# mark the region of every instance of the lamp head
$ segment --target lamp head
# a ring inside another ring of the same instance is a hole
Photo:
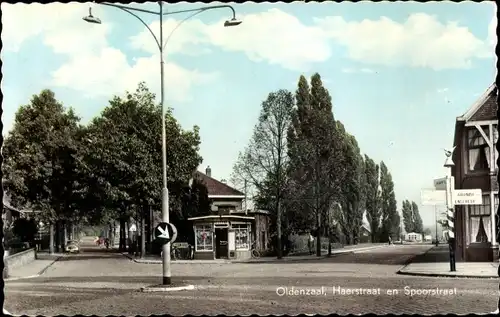
[[[89,7],[89,15],[85,17],[83,17],[83,20],[90,23],[101,24],[101,20],[100,19],[93,16],[91,11],[92,11],[91,7]]]
[[[240,21],[235,18],[233,18],[233,19],[225,21],[224,26],[224,27],[228,27],[237,26],[241,24],[243,22],[241,21]]]

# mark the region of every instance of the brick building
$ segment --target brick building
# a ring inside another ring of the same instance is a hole
[[[245,259],[251,257],[251,251],[253,243],[255,242],[255,248],[260,251],[266,251],[269,240],[269,215],[268,211],[248,209],[243,204],[246,197],[244,193],[212,177],[211,170],[209,166],[204,173],[196,172],[195,176],[204,183],[208,191],[208,197],[211,201],[212,206],[216,206],[213,211],[212,215],[188,218],[192,221],[195,237],[195,259],[218,259],[222,258],[235,259]]]
[[[498,139],[497,122],[497,87],[493,84],[471,107],[466,113],[456,119],[454,138],[455,151],[452,157],[455,165],[452,169],[452,175],[455,177],[455,189],[481,189],[483,194],[483,204],[471,206],[455,206],[455,217],[457,260],[466,261],[496,261],[498,257],[498,219],[496,215],[498,207],[498,190],[496,161],[499,157],[495,146]]]

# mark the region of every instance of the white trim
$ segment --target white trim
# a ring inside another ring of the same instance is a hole
[[[210,199],[214,198],[214,199],[218,198],[235,199],[243,199],[246,197],[243,195],[208,195],[209,200]]]
[[[496,246],[497,245],[496,236],[496,232],[495,213],[495,200],[494,193],[492,192],[490,192],[490,207],[491,211],[490,216],[491,238],[491,242],[492,246]]]
[[[462,116],[458,117],[457,116],[457,121],[469,121],[471,117],[475,114],[486,101],[490,94],[494,91],[495,87],[495,84],[491,84],[488,88],[481,96]]]
[[[467,127],[471,127],[477,125],[484,125],[497,124],[498,122],[498,120],[485,120],[483,121],[478,121],[466,122],[465,125]]]
[[[226,215],[210,215],[208,216],[203,216],[188,218],[189,221],[196,220],[212,219],[216,219],[225,218],[225,219],[230,218],[239,219],[254,220],[254,217],[244,216]]]

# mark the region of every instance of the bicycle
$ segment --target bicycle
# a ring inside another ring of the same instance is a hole
[[[256,248],[256,242],[255,240],[252,244],[251,253],[252,258],[260,258],[260,253]]]
[[[171,260],[177,260],[181,259],[181,255],[180,251],[177,247],[173,247],[172,245],[170,254]],[[162,259],[163,257],[163,251],[161,251],[160,256]]]

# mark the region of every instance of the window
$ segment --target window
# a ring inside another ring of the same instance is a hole
[[[213,240],[212,229],[210,225],[203,225],[201,226],[196,226],[196,251],[213,251]]]
[[[483,243],[491,241],[491,203],[490,196],[490,194],[483,195],[483,205],[473,205],[469,206],[469,225],[470,231],[469,231],[471,243]]]
[[[468,148],[469,170],[472,171],[483,171],[489,169],[489,162],[490,158],[489,147],[486,141],[483,137],[478,129],[474,127],[468,130]],[[489,127],[482,127],[482,128],[487,137],[489,134]]]
[[[249,237],[249,232],[247,224],[235,224],[231,226],[234,229],[235,233],[235,242],[236,250],[249,250],[249,242],[250,244]]]

